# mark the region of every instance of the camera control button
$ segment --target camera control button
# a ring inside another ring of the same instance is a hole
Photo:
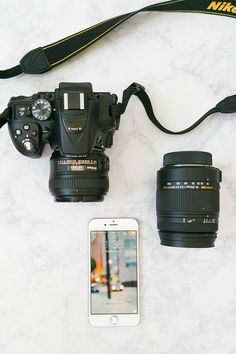
[[[26,123],[23,127],[24,130],[27,131],[30,129],[30,126],[27,124]]]
[[[33,149],[33,145],[31,141],[27,140],[23,142],[23,146],[26,151],[32,151]]]
[[[50,118],[50,117],[52,113],[52,108],[50,102],[42,98],[40,98],[34,102],[31,108],[32,114],[34,118],[40,121],[44,121]]]
[[[16,129],[15,132],[16,136],[21,136],[22,132],[20,129]]]
[[[25,114],[27,117],[31,117],[31,111],[30,107],[27,107]]]
[[[16,118],[19,119],[24,119],[26,115],[27,106],[25,105],[17,105],[16,108]]]
[[[119,320],[117,316],[111,316],[110,319],[110,323],[115,326],[116,325],[119,323]]]
[[[34,129],[31,133],[32,137],[36,137],[37,135],[37,131],[35,130]]]

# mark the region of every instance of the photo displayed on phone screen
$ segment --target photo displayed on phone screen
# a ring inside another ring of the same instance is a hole
[[[138,313],[137,269],[137,231],[92,231],[90,235],[91,263],[91,295],[90,299],[91,303],[91,314],[97,315],[102,314],[134,314]]]

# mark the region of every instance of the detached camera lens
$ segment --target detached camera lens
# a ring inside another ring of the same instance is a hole
[[[58,152],[53,152],[50,162],[50,171],[49,188],[51,193],[57,202],[96,202],[103,201],[104,197],[107,193],[109,186],[108,172],[109,170],[109,159],[103,152],[95,152],[85,157],[64,157]]]
[[[200,248],[214,247],[215,240],[217,235],[219,212],[219,192],[222,175],[220,170],[212,166],[212,154],[205,152],[198,152],[188,151],[186,152],[179,152],[169,153],[164,156],[164,167],[157,172],[157,205],[157,225],[159,232],[161,244],[166,246]]]

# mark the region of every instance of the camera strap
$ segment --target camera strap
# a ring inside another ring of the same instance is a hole
[[[0,78],[5,79],[13,77],[22,73],[35,74],[41,74],[64,62],[87,48],[118,26],[137,14],[143,12],[151,12],[155,11],[162,12],[166,12],[199,13],[224,16],[236,18],[236,0],[229,2],[205,0],[174,0],[158,3],[144,7],[138,10],[114,17],[105,21],[101,22],[81,31],[48,45],[34,49],[29,52],[21,59],[20,64],[9,69],[0,71]]]
[[[224,99],[218,103],[215,107],[211,109],[207,112],[193,124],[189,127],[183,130],[179,131],[172,131],[166,128],[159,122],[154,113],[151,101],[143,86],[137,83],[134,83],[128,87],[123,93],[122,102],[117,104],[116,106],[112,106],[111,114],[118,118],[125,112],[130,99],[134,95],[138,97],[144,107],[148,117],[155,126],[163,132],[167,134],[175,135],[179,135],[187,133],[191,131],[201,124],[206,118],[215,113],[224,113],[222,114],[231,113],[236,113],[236,95],[229,96]]]
[[[9,108],[6,108],[0,115],[0,128],[1,128],[9,121],[11,113]]]

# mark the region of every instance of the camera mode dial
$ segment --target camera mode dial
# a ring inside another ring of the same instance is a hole
[[[52,111],[51,103],[46,100],[41,98],[41,99],[36,100],[32,105],[32,114],[34,118],[40,121],[42,121],[46,120],[50,118]]]

